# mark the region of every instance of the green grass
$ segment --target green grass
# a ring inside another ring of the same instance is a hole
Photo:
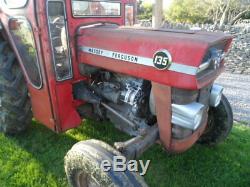
[[[34,122],[29,130],[22,135],[11,137],[0,134],[0,187],[11,186],[67,186],[63,165],[63,157],[75,142],[92,138],[100,139],[111,144],[115,141],[126,140],[127,136],[116,130],[110,123],[97,123],[90,121],[86,121],[81,127],[74,129],[62,134],[58,135],[39,124]],[[162,150],[161,146],[156,145],[146,152],[142,157],[145,161],[150,158],[151,162],[149,170],[145,178],[149,186],[207,186],[250,186],[250,128],[242,125],[235,125],[231,134],[226,142],[215,147],[211,148],[199,145],[195,145],[192,149],[182,154],[176,155],[168,155]]]

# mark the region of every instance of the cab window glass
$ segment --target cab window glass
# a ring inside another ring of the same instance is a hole
[[[54,66],[56,74],[56,80],[61,81],[72,78],[73,74],[72,70],[71,59],[68,40],[67,25],[66,17],[65,6],[63,1],[50,0],[48,4],[47,14],[48,16],[49,28],[51,41],[51,45],[53,54],[53,58]]]
[[[121,4],[118,2],[99,1],[80,0],[72,0],[72,9],[73,15],[74,17],[91,16],[97,16],[110,17],[114,16],[114,17],[122,15],[121,14]]]
[[[9,22],[9,28],[11,32],[11,34],[17,48],[19,54],[22,60],[23,65],[30,80],[34,87],[39,88],[41,87],[42,83],[39,65],[38,60],[36,47],[33,34],[31,25],[30,24],[26,18],[12,18]]]
[[[130,26],[132,26],[134,23],[134,6],[129,4],[126,4],[125,7],[125,25]]]

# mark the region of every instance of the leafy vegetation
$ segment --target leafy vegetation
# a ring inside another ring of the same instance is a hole
[[[63,165],[63,157],[75,142],[93,138],[102,140],[111,144],[115,141],[122,140],[126,140],[128,136],[115,129],[110,123],[96,123],[92,121],[87,121],[79,128],[70,130],[62,134],[56,134],[34,121],[28,131],[21,135],[13,137],[7,136],[0,134],[0,187],[19,186],[61,186],[59,187],[67,186]],[[142,159],[146,160],[151,159],[151,164],[149,170],[145,178],[149,186],[245,186],[249,186],[250,182],[250,128],[242,125],[235,125],[231,134],[225,143],[215,147],[208,147],[199,145],[195,145],[192,149],[182,154],[176,155],[169,155],[158,145],[154,146],[143,155]]]
[[[221,26],[224,24],[232,24],[236,23],[239,19],[250,19],[250,5],[249,1],[245,0],[202,0],[204,1],[196,0],[172,0],[172,4],[165,12],[165,16],[167,21],[173,22],[190,23],[212,23],[216,25]],[[146,3],[145,4],[142,0],[138,0],[138,19],[146,19],[151,20],[152,16],[152,4]]]
[[[234,24],[238,20],[242,18],[248,18],[248,14],[250,13],[250,3],[246,1],[242,0],[206,0],[202,1],[196,0],[174,0],[170,8],[166,13],[167,19],[177,22],[201,23],[212,23],[221,25],[226,24]]]
[[[174,0],[171,6],[167,12],[166,11],[166,16],[167,20],[169,20],[173,22],[178,22],[197,23],[202,23],[207,21],[208,20],[207,13],[207,9],[206,5],[204,1],[196,0]]]
[[[153,9],[152,4],[147,3],[143,3],[142,0],[140,0],[138,3],[137,8],[138,6],[137,15],[138,15],[137,19],[142,20],[150,20],[152,19],[152,15]]]

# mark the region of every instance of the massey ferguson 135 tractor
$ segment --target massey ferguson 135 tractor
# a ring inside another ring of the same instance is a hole
[[[97,140],[89,140],[80,142],[73,146],[65,157],[65,169],[70,185],[75,186],[146,186],[143,178],[136,173],[127,171],[123,172],[107,171],[101,170],[100,163],[104,160],[112,160],[113,156],[124,155],[128,159],[138,158],[143,152],[156,142],[160,142],[167,152],[178,153],[185,151],[197,142],[205,144],[214,145],[224,140],[228,135],[232,127],[233,122],[232,111],[229,103],[222,93],[223,88],[213,83],[224,68],[224,56],[231,44],[232,37],[221,33],[214,33],[199,31],[185,31],[175,30],[135,28],[130,27],[135,22],[136,6],[135,0],[20,0],[0,0],[0,123],[0,130],[7,134],[14,134],[24,131],[31,123],[32,117],[54,131],[59,133],[80,125],[83,119],[88,118],[103,120],[110,120],[119,129],[132,136],[130,140],[123,142],[117,142],[112,146]]]

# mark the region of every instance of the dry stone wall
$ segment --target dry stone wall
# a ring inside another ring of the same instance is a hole
[[[213,25],[205,24],[200,25],[198,24],[193,25],[189,24],[181,24],[165,23],[162,28],[181,29],[198,29],[210,31],[215,32],[221,32],[230,33],[234,37],[232,45],[230,50],[226,58],[227,61],[226,66],[226,71],[237,74],[246,74],[250,75],[250,21],[246,21],[232,26],[225,25],[222,29],[215,29]],[[141,26],[145,26],[149,27],[151,26],[150,22],[146,22],[145,19],[142,23],[141,21]]]

